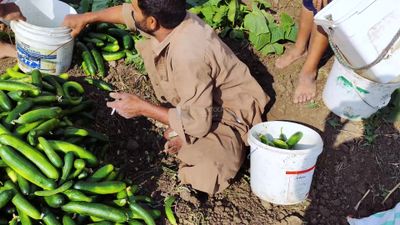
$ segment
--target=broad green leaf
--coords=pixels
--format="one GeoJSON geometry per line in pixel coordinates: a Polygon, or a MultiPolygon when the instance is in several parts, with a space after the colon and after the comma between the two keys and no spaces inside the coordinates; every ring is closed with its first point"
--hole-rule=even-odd
{"type": "Polygon", "coordinates": [[[260,50],[266,45],[270,43],[271,38],[271,34],[269,33],[255,34],[257,33],[250,32],[249,35],[249,39],[250,41],[253,45],[256,50],[260,50]]]}
{"type": "Polygon", "coordinates": [[[255,1],[259,3],[267,9],[272,7],[271,3],[266,1],[267,0],[257,0],[255,1]]]}
{"type": "Polygon", "coordinates": [[[269,30],[266,19],[265,18],[262,13],[253,11],[245,16],[243,25],[245,29],[250,31],[250,33],[259,34],[267,33],[270,31],[269,30]]]}
{"type": "Polygon", "coordinates": [[[275,53],[279,55],[283,54],[284,50],[284,46],[281,44],[277,43],[273,43],[272,45],[275,50],[275,53]]]}
{"type": "Polygon", "coordinates": [[[272,14],[268,13],[264,10],[261,11],[267,20],[268,24],[275,24],[275,19],[272,14]]]}
{"type": "Polygon", "coordinates": [[[228,7],[223,5],[218,8],[216,8],[216,13],[215,13],[213,18],[213,22],[218,25],[222,23],[224,19],[225,15],[226,16],[228,9],[228,7]]]}
{"type": "Polygon", "coordinates": [[[205,19],[206,23],[211,24],[213,23],[213,19],[214,15],[216,12],[216,10],[214,10],[218,7],[212,6],[206,6],[201,9],[202,16],[203,14],[204,18],[204,21],[205,19]]]}
{"type": "Polygon", "coordinates": [[[197,7],[193,7],[189,9],[189,13],[190,12],[194,14],[200,14],[202,9],[202,7],[200,6],[195,6],[197,7]]]}
{"type": "Polygon", "coordinates": [[[285,34],[285,39],[290,41],[295,42],[297,37],[298,29],[298,27],[297,26],[293,26],[290,31],[290,32],[285,34]]]}
{"type": "Polygon", "coordinates": [[[284,39],[285,38],[285,34],[283,29],[282,28],[278,26],[273,26],[275,27],[270,28],[271,34],[271,43],[274,43],[284,39]]]}
{"type": "Polygon", "coordinates": [[[264,46],[260,51],[261,54],[266,55],[270,54],[275,52],[275,49],[272,44],[268,44],[264,46]]]}
{"type": "Polygon", "coordinates": [[[112,1],[108,0],[93,0],[92,7],[91,11],[93,12],[97,11],[110,7],[112,5],[112,1]]]}
{"type": "Polygon", "coordinates": [[[295,24],[293,19],[288,14],[284,13],[283,12],[280,16],[280,22],[282,26],[291,26],[295,24]]]}
{"type": "Polygon", "coordinates": [[[228,7],[228,20],[234,25],[238,9],[239,5],[238,0],[231,0],[228,7]]]}

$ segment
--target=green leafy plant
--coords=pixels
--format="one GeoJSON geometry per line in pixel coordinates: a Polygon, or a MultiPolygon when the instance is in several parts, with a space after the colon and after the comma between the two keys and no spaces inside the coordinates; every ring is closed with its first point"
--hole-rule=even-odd
{"type": "Polygon", "coordinates": [[[260,52],[264,55],[276,53],[281,55],[284,51],[283,43],[287,41],[295,41],[297,34],[297,27],[292,17],[285,13],[281,13],[278,20],[275,16],[271,14],[271,4],[264,0],[253,0],[252,4],[253,8],[250,10],[246,5],[242,4],[237,0],[212,0],[208,1],[200,0],[188,0],[189,11],[198,15],[208,24],[215,29],[219,29],[222,37],[228,36],[233,39],[242,40],[247,38],[256,50],[260,52]]]}

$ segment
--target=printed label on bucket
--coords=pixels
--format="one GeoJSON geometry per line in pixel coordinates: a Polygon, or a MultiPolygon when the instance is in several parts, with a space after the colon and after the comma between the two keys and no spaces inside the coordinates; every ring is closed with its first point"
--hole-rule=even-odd
{"type": "Polygon", "coordinates": [[[49,73],[56,73],[56,67],[57,51],[38,49],[33,48],[33,47],[21,42],[17,42],[16,44],[18,59],[20,63],[21,70],[26,71],[30,71],[36,69],[49,73]]]}
{"type": "Polygon", "coordinates": [[[300,199],[304,199],[308,196],[314,171],[316,166],[315,165],[305,170],[293,171],[286,171],[286,175],[289,176],[288,187],[288,196],[293,196],[291,197],[295,199],[287,199],[290,200],[296,201],[300,199]]]}

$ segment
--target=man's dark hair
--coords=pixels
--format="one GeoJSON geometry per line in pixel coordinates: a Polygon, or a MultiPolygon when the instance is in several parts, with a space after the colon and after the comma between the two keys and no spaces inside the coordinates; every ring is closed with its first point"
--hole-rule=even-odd
{"type": "Polygon", "coordinates": [[[158,22],[161,26],[168,29],[172,29],[179,25],[184,19],[186,15],[186,0],[138,0],[138,6],[146,16],[153,16],[158,22]]]}

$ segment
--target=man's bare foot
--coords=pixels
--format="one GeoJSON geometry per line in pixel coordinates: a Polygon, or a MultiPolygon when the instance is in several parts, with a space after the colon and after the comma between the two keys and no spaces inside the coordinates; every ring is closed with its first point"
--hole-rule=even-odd
{"type": "Polygon", "coordinates": [[[295,48],[288,49],[285,53],[276,60],[275,65],[278,69],[282,69],[288,66],[292,63],[301,58],[302,57],[307,55],[307,51],[306,50],[302,50],[298,48],[294,47],[295,48]]]}
{"type": "Polygon", "coordinates": [[[0,59],[8,57],[17,57],[17,55],[16,51],[15,46],[11,45],[12,44],[4,43],[0,42],[0,59]]]}
{"type": "Polygon", "coordinates": [[[294,103],[302,103],[307,102],[311,100],[315,97],[316,93],[316,81],[315,76],[317,74],[312,74],[300,73],[299,76],[297,86],[294,93],[293,100],[294,103]]]}

